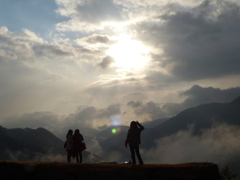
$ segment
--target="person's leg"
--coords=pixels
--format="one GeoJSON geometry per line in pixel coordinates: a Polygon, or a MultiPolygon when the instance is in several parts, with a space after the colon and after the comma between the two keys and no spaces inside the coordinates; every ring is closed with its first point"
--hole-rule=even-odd
{"type": "Polygon", "coordinates": [[[143,164],[143,162],[140,154],[139,147],[140,146],[135,146],[135,151],[139,161],[139,164],[143,164]]]}
{"type": "Polygon", "coordinates": [[[82,151],[81,150],[79,151],[80,163],[82,163],[82,151]]]}
{"type": "Polygon", "coordinates": [[[79,151],[75,150],[76,161],[79,162],[79,159],[78,152],[79,151]]]}
{"type": "Polygon", "coordinates": [[[68,150],[67,153],[68,151],[67,158],[68,162],[71,162],[72,150],[68,150]]]}
{"type": "Polygon", "coordinates": [[[74,148],[72,151],[72,155],[73,159],[74,159],[76,155],[74,154],[76,154],[76,150],[74,148]]]}
{"type": "Polygon", "coordinates": [[[129,145],[131,153],[132,164],[136,164],[135,156],[134,147],[134,146],[129,145]]]}

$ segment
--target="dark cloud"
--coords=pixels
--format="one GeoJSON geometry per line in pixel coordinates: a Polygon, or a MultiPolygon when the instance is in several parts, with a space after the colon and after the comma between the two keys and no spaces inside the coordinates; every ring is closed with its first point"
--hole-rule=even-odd
{"type": "Polygon", "coordinates": [[[97,128],[97,126],[105,125],[109,120],[111,117],[116,115],[121,114],[121,105],[119,104],[112,104],[105,108],[98,108],[91,106],[79,106],[77,112],[69,114],[63,121],[67,122],[71,122],[73,124],[80,124],[84,127],[97,128]]]}
{"type": "Polygon", "coordinates": [[[149,70],[144,79],[151,85],[165,86],[169,83],[173,83],[177,81],[178,79],[179,81],[179,78],[174,76],[165,74],[159,71],[153,71],[149,70]]]}
{"type": "Polygon", "coordinates": [[[121,110],[120,109],[121,105],[119,104],[113,104],[109,106],[105,109],[99,109],[96,115],[97,118],[107,118],[107,119],[111,117],[112,116],[116,115],[121,114],[121,110]]]}
{"type": "Polygon", "coordinates": [[[140,27],[142,33],[140,38],[144,41],[149,43],[155,47],[163,50],[163,53],[155,57],[154,61],[159,62],[160,66],[164,68],[174,76],[183,80],[195,80],[209,78],[213,78],[240,73],[240,50],[239,52],[240,43],[239,39],[240,35],[240,9],[238,4],[223,1],[216,4],[208,3],[211,1],[205,1],[199,6],[185,11],[182,9],[175,12],[177,13],[161,15],[158,19],[162,20],[160,24],[149,25],[149,23],[141,24],[140,27]]]}
{"type": "Polygon", "coordinates": [[[164,104],[161,109],[164,113],[164,114],[175,115],[183,110],[184,110],[191,107],[207,103],[216,102],[221,103],[230,102],[234,100],[236,98],[240,96],[240,88],[238,87],[226,89],[222,89],[210,87],[202,87],[198,85],[193,85],[190,89],[180,93],[181,96],[185,96],[186,98],[183,102],[179,103],[175,103],[171,102],[167,103],[164,104]]]}
{"type": "Polygon", "coordinates": [[[74,115],[74,119],[75,119],[82,122],[94,119],[95,115],[97,111],[95,107],[88,107],[81,109],[74,115]]]}
{"type": "Polygon", "coordinates": [[[190,88],[190,89],[183,92],[181,94],[188,97],[187,104],[191,105],[192,106],[197,103],[198,104],[214,102],[228,102],[233,101],[236,97],[240,96],[240,87],[231,88],[227,89],[223,89],[210,87],[202,87],[198,85],[195,85],[190,88]]]}
{"type": "Polygon", "coordinates": [[[171,114],[174,115],[185,109],[203,104],[213,102],[224,103],[233,101],[234,99],[240,96],[240,88],[238,87],[226,89],[222,89],[210,87],[202,87],[198,85],[193,85],[190,89],[180,93],[181,96],[185,96],[186,98],[183,102],[179,103],[168,103],[164,104],[161,110],[167,114],[171,114]]]}
{"type": "Polygon", "coordinates": [[[208,87],[202,87],[198,85],[195,85],[191,88],[179,94],[187,97],[183,102],[179,103],[166,103],[162,108],[162,109],[165,113],[174,114],[178,113],[183,110],[191,107],[207,103],[216,102],[221,103],[230,102],[232,101],[239,96],[240,96],[240,87],[225,89],[222,90],[218,88],[208,87]]]}
{"type": "Polygon", "coordinates": [[[135,114],[140,116],[143,115],[148,115],[152,121],[153,120],[154,120],[158,118],[162,117],[162,112],[160,106],[158,104],[151,101],[145,104],[140,103],[142,102],[136,101],[137,102],[133,101],[131,101],[126,104],[129,106],[130,106],[135,109],[134,112],[135,114]]]}
{"type": "Polygon", "coordinates": [[[109,42],[109,38],[106,36],[102,36],[98,35],[100,36],[94,36],[96,37],[87,40],[87,42],[92,43],[90,44],[100,43],[104,43],[105,44],[109,42]]]}
{"type": "Polygon", "coordinates": [[[32,49],[34,52],[36,56],[45,56],[47,55],[53,57],[64,57],[71,56],[72,54],[72,52],[67,52],[65,48],[64,50],[63,47],[57,45],[53,45],[45,44],[46,45],[40,44],[36,44],[34,45],[33,45],[32,49]]]}
{"type": "Polygon", "coordinates": [[[114,62],[114,58],[110,56],[105,56],[107,57],[103,58],[102,62],[100,63],[99,64],[100,67],[104,69],[106,69],[110,64],[114,62]]]}
{"type": "Polygon", "coordinates": [[[186,109],[192,107],[207,103],[215,102],[222,103],[230,102],[234,100],[236,98],[240,96],[240,87],[231,88],[227,89],[222,89],[210,87],[202,87],[198,85],[193,85],[190,89],[180,93],[179,95],[185,97],[186,97],[182,102],[176,103],[172,102],[168,102],[161,106],[158,104],[151,101],[145,104],[138,101],[131,101],[127,103],[127,105],[133,108],[136,115],[139,115],[148,114],[151,119],[154,119],[166,117],[173,116],[186,109]]]}
{"type": "Polygon", "coordinates": [[[142,102],[138,101],[134,102],[136,101],[131,101],[126,104],[129,106],[130,106],[134,108],[136,108],[142,105],[142,102]]]}
{"type": "Polygon", "coordinates": [[[85,37],[81,39],[88,43],[93,44],[99,43],[106,44],[113,44],[117,42],[113,40],[111,40],[107,37],[109,36],[104,35],[94,34],[93,35],[86,37],[85,37]]]}

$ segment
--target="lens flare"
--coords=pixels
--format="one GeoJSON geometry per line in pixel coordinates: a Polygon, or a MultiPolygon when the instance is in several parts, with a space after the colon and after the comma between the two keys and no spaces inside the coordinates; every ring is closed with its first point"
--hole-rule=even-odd
{"type": "Polygon", "coordinates": [[[114,127],[114,129],[112,129],[112,133],[114,134],[118,132],[117,131],[114,127]]]}
{"type": "Polygon", "coordinates": [[[110,123],[112,127],[112,131],[111,129],[112,134],[115,134],[120,132],[121,130],[120,123],[121,125],[121,117],[118,115],[114,115],[116,116],[112,116],[110,120],[110,123]]]}

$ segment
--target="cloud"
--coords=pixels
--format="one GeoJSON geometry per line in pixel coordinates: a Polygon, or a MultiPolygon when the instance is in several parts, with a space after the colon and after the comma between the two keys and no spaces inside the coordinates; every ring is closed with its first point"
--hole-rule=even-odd
{"type": "Polygon", "coordinates": [[[174,164],[190,162],[211,162],[220,165],[220,169],[228,165],[235,171],[234,173],[238,172],[239,162],[240,156],[239,150],[240,146],[238,142],[238,138],[240,134],[240,128],[237,126],[228,125],[224,124],[215,124],[212,128],[208,129],[203,129],[202,134],[198,136],[193,134],[193,130],[194,126],[189,127],[188,131],[180,131],[177,133],[160,139],[155,142],[157,147],[148,151],[144,151],[142,156],[146,163],[169,164],[174,164]]]}
{"type": "Polygon", "coordinates": [[[214,102],[223,103],[228,103],[232,101],[236,98],[240,96],[240,89],[239,87],[224,89],[215,88],[211,87],[202,87],[198,85],[193,85],[190,89],[180,93],[181,96],[186,97],[186,99],[179,103],[172,103],[172,102],[164,104],[162,108],[163,112],[170,113],[168,114],[178,113],[183,110],[192,107],[197,106],[203,104],[214,102]]]}
{"type": "Polygon", "coordinates": [[[198,85],[195,85],[190,88],[190,89],[183,92],[181,94],[189,97],[188,99],[188,103],[192,105],[192,104],[196,103],[200,104],[204,103],[217,102],[229,102],[240,96],[240,87],[239,87],[224,89],[209,87],[202,87],[198,85]]]}
{"type": "Polygon", "coordinates": [[[103,58],[102,62],[100,63],[99,64],[100,67],[104,69],[106,69],[110,64],[114,62],[114,58],[113,58],[110,56],[105,56],[107,57],[103,58]]]}
{"type": "Polygon", "coordinates": [[[108,122],[111,117],[122,113],[121,112],[120,108],[122,106],[119,104],[111,104],[113,105],[109,105],[107,108],[103,108],[87,107],[79,107],[78,111],[75,113],[73,113],[68,117],[65,119],[72,119],[76,122],[80,122],[81,125],[84,126],[95,128],[99,126],[104,125],[108,122]],[[98,121],[98,119],[102,119],[104,121],[98,121]]]}
{"type": "Polygon", "coordinates": [[[95,47],[95,48],[97,47],[101,49],[102,50],[107,49],[109,45],[111,45],[117,43],[117,41],[106,35],[97,34],[93,34],[89,36],[85,36],[79,39],[76,39],[75,42],[81,46],[88,47],[88,46],[91,47],[95,47]]]}
{"type": "MultiPolygon", "coordinates": [[[[10,32],[7,27],[0,27],[0,81],[1,85],[0,90],[0,96],[1,100],[0,105],[0,118],[6,117],[12,114],[36,111],[47,111],[55,109],[62,109],[59,111],[67,111],[69,112],[79,104],[74,97],[79,90],[78,82],[83,90],[92,78],[88,76],[90,71],[94,75],[98,74],[96,66],[98,64],[92,60],[100,60],[102,56],[100,51],[86,48],[79,48],[68,45],[55,42],[47,42],[33,32],[26,29],[23,29],[21,33],[10,32]],[[89,78],[81,78],[87,76],[89,78]],[[63,110],[60,106],[64,107],[63,110]]],[[[80,97],[83,102],[85,97],[80,97]]]]}
{"type": "Polygon", "coordinates": [[[91,44],[101,43],[104,44],[112,44],[116,42],[110,39],[109,38],[108,36],[104,35],[97,34],[93,34],[93,35],[85,37],[84,37],[80,40],[88,43],[91,44]]]}
{"type": "MultiPolygon", "coordinates": [[[[198,6],[191,8],[181,8],[177,9],[172,13],[163,14],[158,16],[159,22],[151,23],[139,23],[139,38],[141,38],[143,42],[147,43],[156,49],[155,55],[159,55],[152,61],[159,64],[159,69],[164,69],[167,73],[176,78],[182,80],[190,81],[202,79],[216,78],[240,73],[239,68],[240,64],[238,60],[240,56],[238,49],[240,42],[235,38],[240,36],[239,32],[240,26],[240,21],[239,4],[232,2],[222,1],[217,3],[208,1],[205,1],[198,6]],[[156,51],[160,48],[160,54],[156,51]]],[[[159,76],[159,80],[161,80],[161,76],[159,76]]]]}
{"type": "Polygon", "coordinates": [[[223,103],[228,103],[232,101],[239,96],[240,96],[240,88],[238,87],[226,89],[222,89],[210,87],[202,87],[198,85],[193,85],[190,89],[183,91],[178,94],[181,96],[186,98],[181,101],[182,102],[167,102],[163,104],[156,103],[152,101],[146,102],[145,103],[138,101],[130,101],[126,104],[133,108],[134,112],[137,116],[148,115],[151,120],[152,120],[165,117],[174,116],[181,112],[182,111],[188,108],[196,106],[203,104],[214,102],[223,103]]]}
{"type": "Polygon", "coordinates": [[[131,101],[126,104],[129,106],[130,106],[134,108],[136,108],[142,105],[142,102],[138,101],[134,102],[136,101],[131,101]]]}
{"type": "Polygon", "coordinates": [[[81,31],[92,31],[101,28],[102,24],[103,23],[116,21],[120,21],[122,18],[118,7],[110,0],[95,0],[85,1],[87,0],[76,1],[56,0],[56,2],[59,6],[58,10],[57,11],[60,15],[65,16],[70,18],[70,20],[63,22],[57,24],[58,29],[62,30],[81,31]]]}
{"type": "Polygon", "coordinates": [[[162,117],[162,114],[160,106],[158,104],[151,101],[145,104],[140,103],[142,102],[136,101],[137,102],[133,101],[131,101],[127,103],[127,105],[132,107],[135,108],[134,113],[139,116],[144,115],[148,115],[152,121],[153,120],[154,120],[158,118],[162,117]]]}
{"type": "Polygon", "coordinates": [[[20,61],[28,64],[32,66],[40,63],[44,63],[44,60],[72,60],[79,60],[80,55],[83,57],[91,54],[96,56],[97,51],[90,52],[92,51],[85,48],[78,48],[68,45],[48,42],[39,37],[33,32],[24,28],[21,33],[14,33],[9,31],[7,27],[0,27],[0,38],[1,42],[0,49],[0,62],[2,61],[6,62],[10,60],[20,61]]]}
{"type": "Polygon", "coordinates": [[[110,125],[110,120],[111,118],[121,114],[121,104],[112,104],[105,108],[98,108],[91,106],[82,106],[78,107],[76,112],[67,114],[60,114],[52,112],[47,112],[41,111],[29,113],[25,113],[21,115],[13,115],[6,118],[1,124],[6,127],[9,128],[25,127],[34,128],[43,127],[50,131],[60,138],[64,137],[68,129],[73,129],[79,127],[84,135],[94,136],[92,134],[96,133],[99,126],[103,126],[110,125]]]}

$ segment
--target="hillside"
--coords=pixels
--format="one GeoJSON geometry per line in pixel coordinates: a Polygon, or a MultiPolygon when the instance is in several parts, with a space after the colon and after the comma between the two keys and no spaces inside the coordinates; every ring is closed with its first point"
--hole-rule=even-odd
{"type": "Polygon", "coordinates": [[[233,101],[229,103],[215,103],[205,104],[187,109],[181,112],[177,115],[162,123],[156,127],[152,129],[152,133],[146,133],[142,137],[143,147],[147,148],[154,146],[154,140],[176,133],[181,130],[186,130],[190,125],[194,125],[194,134],[200,134],[202,129],[211,128],[213,124],[218,123],[223,123],[231,125],[235,125],[240,126],[240,96],[233,101]]]}
{"type": "Polygon", "coordinates": [[[152,165],[151,164],[142,166],[138,165],[133,166],[126,164],[95,164],[57,163],[53,163],[21,162],[0,162],[0,178],[3,179],[25,180],[32,179],[51,179],[55,180],[70,179],[93,180],[120,180],[131,179],[144,180],[148,179],[183,180],[220,180],[220,176],[217,165],[210,163],[193,163],[169,165],[158,165],[160,164],[152,165]]]}
{"type": "Polygon", "coordinates": [[[161,118],[159,119],[154,120],[150,121],[144,122],[141,124],[146,128],[153,128],[159,125],[165,121],[171,118],[161,118]]]}
{"type": "MultiPolygon", "coordinates": [[[[20,128],[8,129],[0,126],[0,160],[10,160],[33,161],[51,161],[66,162],[66,152],[63,147],[64,142],[50,132],[43,128],[32,129],[28,128],[20,128]]],[[[99,162],[102,158],[87,151],[83,151],[83,157],[86,162],[99,162]]]]}

